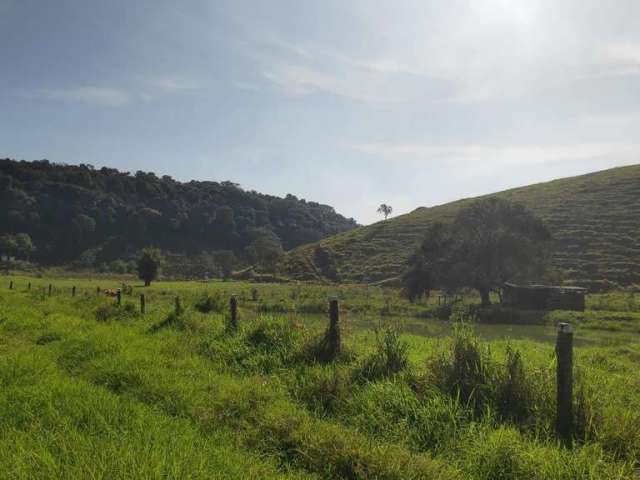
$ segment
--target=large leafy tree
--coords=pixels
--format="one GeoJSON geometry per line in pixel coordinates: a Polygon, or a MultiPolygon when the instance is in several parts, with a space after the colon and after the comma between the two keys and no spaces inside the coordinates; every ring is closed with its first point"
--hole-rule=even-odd
{"type": "Polygon", "coordinates": [[[497,291],[504,282],[539,278],[546,267],[551,236],[543,222],[520,205],[495,198],[489,198],[474,203],[460,211],[453,223],[446,225],[438,223],[429,228],[421,245],[409,260],[408,268],[403,277],[404,290],[410,299],[414,299],[434,288],[453,289],[467,287],[475,289],[480,293],[483,305],[490,304],[490,291],[497,291]]]}
{"type": "Polygon", "coordinates": [[[163,258],[159,248],[146,247],[148,248],[143,249],[142,254],[139,259],[137,265],[138,277],[144,281],[145,286],[149,286],[153,280],[157,279],[160,268],[163,258]]]}

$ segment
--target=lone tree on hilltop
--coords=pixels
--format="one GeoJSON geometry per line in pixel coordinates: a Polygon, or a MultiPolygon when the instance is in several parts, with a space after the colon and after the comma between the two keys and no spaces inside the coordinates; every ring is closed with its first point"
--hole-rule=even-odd
{"type": "Polygon", "coordinates": [[[148,247],[142,250],[142,254],[137,263],[137,269],[139,278],[143,280],[145,286],[149,286],[154,279],[156,281],[162,261],[162,256],[160,250],[157,248],[148,247]]]}
{"type": "Polygon", "coordinates": [[[389,215],[392,213],[393,209],[392,207],[388,205],[383,203],[378,207],[377,212],[383,215],[384,215],[385,222],[386,221],[389,215]]]}
{"type": "Polygon", "coordinates": [[[465,287],[476,289],[480,294],[483,306],[490,305],[490,291],[497,291],[507,281],[529,280],[540,277],[545,269],[550,251],[551,235],[541,220],[536,217],[519,204],[513,204],[497,198],[489,198],[472,204],[460,211],[451,225],[436,223],[429,227],[421,245],[410,258],[402,280],[405,293],[412,301],[435,288],[455,289],[465,287]]]}

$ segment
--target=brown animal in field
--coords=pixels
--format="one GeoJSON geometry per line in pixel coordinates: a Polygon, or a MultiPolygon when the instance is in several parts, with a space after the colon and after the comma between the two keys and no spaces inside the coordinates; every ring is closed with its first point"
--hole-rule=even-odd
{"type": "Polygon", "coordinates": [[[105,290],[104,291],[104,295],[110,297],[116,297],[120,291],[120,289],[107,289],[105,290]]]}
{"type": "Polygon", "coordinates": [[[303,331],[305,330],[305,326],[301,323],[296,321],[292,321],[290,325],[291,327],[292,328],[296,330],[303,331]]]}

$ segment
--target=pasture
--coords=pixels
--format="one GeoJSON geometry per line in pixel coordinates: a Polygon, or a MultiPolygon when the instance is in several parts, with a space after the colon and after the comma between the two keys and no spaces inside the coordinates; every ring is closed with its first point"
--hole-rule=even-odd
{"type": "Polygon", "coordinates": [[[14,276],[0,278],[0,477],[5,478],[175,478],[514,479],[637,478],[640,459],[640,299],[630,291],[588,297],[586,312],[554,312],[523,319],[536,325],[466,325],[468,305],[476,300],[470,295],[448,310],[435,298],[409,305],[395,290],[358,286],[329,286],[302,284],[265,285],[235,282],[157,282],[147,289],[125,278],[31,278],[14,276]],[[571,449],[561,445],[555,434],[555,322],[571,322],[576,329],[574,400],[575,438],[571,449]],[[318,354],[326,324],[327,300],[332,297],[340,299],[342,350],[336,358],[327,359],[318,354]],[[122,282],[133,285],[132,294],[123,294],[119,306],[102,292],[121,287],[122,282]],[[237,332],[229,328],[229,296],[237,295],[239,309],[237,332]],[[140,314],[139,294],[145,292],[146,314],[140,314]],[[447,314],[452,321],[437,320],[447,314]]]}

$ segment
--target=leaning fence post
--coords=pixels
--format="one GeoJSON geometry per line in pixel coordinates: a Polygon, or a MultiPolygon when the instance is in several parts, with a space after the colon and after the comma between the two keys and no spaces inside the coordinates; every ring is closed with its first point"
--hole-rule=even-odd
{"type": "Polygon", "coordinates": [[[237,310],[237,299],[235,295],[233,295],[230,299],[230,327],[233,331],[237,330],[238,325],[237,310]]]}
{"type": "Polygon", "coordinates": [[[49,284],[48,289],[48,296],[51,296],[52,294],[52,284],[49,284]]]}
{"type": "Polygon", "coordinates": [[[570,446],[572,442],[573,428],[572,390],[573,384],[573,329],[571,325],[567,323],[560,323],[558,326],[558,331],[556,347],[557,367],[557,406],[556,429],[558,435],[565,445],[570,446]]]}
{"type": "Polygon", "coordinates": [[[146,306],[145,301],[145,296],[143,292],[141,295],[140,293],[140,312],[143,316],[145,313],[146,306]]]}
{"type": "Polygon", "coordinates": [[[329,328],[327,332],[327,340],[329,344],[330,353],[332,358],[339,354],[341,349],[341,339],[339,321],[339,307],[338,300],[334,298],[330,300],[329,307],[329,313],[330,321],[329,328]]]}

